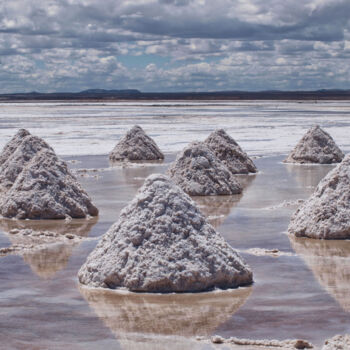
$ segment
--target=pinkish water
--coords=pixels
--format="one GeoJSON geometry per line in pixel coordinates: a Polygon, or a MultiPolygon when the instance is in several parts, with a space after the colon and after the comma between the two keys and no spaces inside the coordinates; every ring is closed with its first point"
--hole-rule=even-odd
{"type": "Polygon", "coordinates": [[[285,233],[291,214],[297,207],[285,203],[307,198],[320,180],[333,166],[302,166],[281,164],[282,156],[261,158],[255,161],[260,171],[257,175],[237,177],[245,187],[242,195],[195,199],[214,226],[222,233],[232,246],[239,250],[254,271],[254,285],[232,291],[177,295],[118,294],[114,292],[98,292],[79,287],[76,276],[79,268],[100,237],[118,217],[120,211],[133,197],[147,175],[165,171],[174,154],[168,156],[163,164],[136,165],[128,168],[110,167],[107,156],[91,156],[73,157],[80,162],[69,165],[73,168],[94,168],[100,171],[89,171],[79,178],[100,209],[99,220],[80,220],[65,224],[60,221],[40,222],[1,220],[0,247],[16,244],[16,237],[8,233],[12,228],[25,227],[62,232],[71,232],[94,239],[75,244],[60,244],[19,255],[10,255],[0,258],[0,349],[102,349],[106,347],[117,349],[210,349],[210,345],[194,340],[197,335],[209,336],[215,334],[256,339],[264,338],[271,339],[304,338],[319,346],[326,339],[336,334],[350,332],[350,247],[348,241],[334,242],[321,242],[313,240],[292,239],[285,233]],[[286,254],[276,257],[251,255],[246,251],[252,248],[277,249],[286,254]]]}

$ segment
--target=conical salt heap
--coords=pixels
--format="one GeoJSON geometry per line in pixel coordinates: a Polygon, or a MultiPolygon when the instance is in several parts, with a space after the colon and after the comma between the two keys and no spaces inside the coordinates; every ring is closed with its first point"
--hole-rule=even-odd
{"type": "Polygon", "coordinates": [[[340,164],[326,175],[324,179],[320,181],[315,191],[308,200],[303,203],[292,216],[288,231],[293,234],[299,237],[305,236],[306,237],[324,239],[350,239],[350,155],[347,155],[340,164]]]}
{"type": "Polygon", "coordinates": [[[186,147],[177,157],[174,163],[168,168],[168,173],[174,182],[181,187],[183,191],[190,195],[195,196],[222,195],[227,195],[238,194],[242,192],[242,188],[231,173],[225,166],[203,142],[193,142],[186,147]]]}
{"type": "Polygon", "coordinates": [[[5,191],[11,187],[27,163],[42,149],[48,149],[53,151],[51,147],[42,139],[32,135],[26,129],[20,129],[10,141],[5,146],[0,155],[0,184],[3,191],[5,191]]]}
{"type": "Polygon", "coordinates": [[[83,218],[89,215],[96,216],[98,211],[84,190],[70,172],[65,162],[57,158],[53,150],[46,142],[22,129],[15,136],[5,147],[0,157],[0,182],[3,192],[0,201],[0,214],[5,217],[12,217],[20,219],[61,219],[69,216],[75,218],[83,218]]]}
{"type": "Polygon", "coordinates": [[[89,215],[94,216],[98,215],[98,210],[91,202],[89,197],[68,169],[66,163],[59,159],[51,149],[42,149],[34,156],[17,177],[14,183],[3,198],[0,201],[0,214],[6,217],[15,217],[19,219],[62,219],[68,216],[75,218],[83,218],[89,215]]]}
{"type": "Polygon", "coordinates": [[[0,155],[0,166],[4,164],[7,159],[11,156],[25,137],[30,135],[30,133],[25,129],[19,129],[18,131],[13,137],[5,146],[3,150],[0,155]]]}
{"type": "Polygon", "coordinates": [[[337,163],[341,162],[344,157],[343,153],[336,144],[332,137],[328,133],[321,129],[319,125],[315,125],[305,134],[296,146],[284,161],[284,162],[289,163],[311,163],[328,164],[337,163]]]}
{"type": "Polygon", "coordinates": [[[123,287],[136,292],[196,292],[208,290],[216,287],[221,288],[230,288],[252,283],[252,272],[239,255],[212,226],[208,224],[192,200],[166,176],[155,174],[148,177],[136,196],[127,207],[123,209],[118,220],[103,237],[80,270],[78,275],[80,283],[94,287],[118,288],[123,287]]]}
{"type": "Polygon", "coordinates": [[[162,153],[159,149],[154,140],[148,136],[140,126],[136,125],[126,133],[126,134],[117,144],[110,154],[109,157],[111,161],[117,161],[128,160],[132,161],[143,160],[159,160],[164,159],[164,155],[162,153]]]}
{"type": "Polygon", "coordinates": [[[236,142],[233,138],[232,138],[222,129],[218,129],[210,134],[204,142],[214,153],[219,160],[223,162],[225,166],[229,169],[232,174],[241,174],[256,173],[257,169],[254,163],[236,142]]]}

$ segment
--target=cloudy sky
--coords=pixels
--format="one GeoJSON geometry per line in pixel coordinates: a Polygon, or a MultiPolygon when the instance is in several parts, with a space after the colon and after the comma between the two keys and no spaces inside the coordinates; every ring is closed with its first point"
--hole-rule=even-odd
{"type": "Polygon", "coordinates": [[[121,89],[136,88],[143,91],[261,90],[272,89],[295,90],[299,89],[350,88],[350,0],[117,0],[2,0],[0,6],[0,92],[39,91],[78,91],[89,88],[121,89]]]}

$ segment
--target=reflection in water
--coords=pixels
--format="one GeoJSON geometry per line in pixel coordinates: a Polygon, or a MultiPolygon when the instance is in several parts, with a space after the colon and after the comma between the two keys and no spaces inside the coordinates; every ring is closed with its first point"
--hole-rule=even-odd
{"type": "Polygon", "coordinates": [[[156,165],[163,164],[164,162],[164,160],[137,160],[129,161],[131,160],[125,161],[112,161],[110,160],[109,162],[111,167],[118,167],[129,168],[134,166],[147,165],[156,165]]]}
{"type": "Polygon", "coordinates": [[[121,169],[121,175],[124,180],[125,184],[130,185],[137,190],[141,187],[147,177],[152,174],[161,172],[162,174],[164,171],[164,166],[162,166],[162,162],[156,161],[147,161],[149,166],[137,166],[125,167],[121,169]],[[149,164],[150,162],[153,164],[149,164]]]}
{"type": "MultiPolygon", "coordinates": [[[[178,336],[185,337],[201,335],[210,335],[218,326],[226,321],[245,303],[251,292],[251,287],[230,290],[205,293],[162,294],[131,293],[101,289],[93,289],[80,286],[80,291],[91,307],[118,339],[127,349],[134,348],[131,343],[137,343],[141,337],[156,338],[162,336],[178,336]]],[[[154,343],[148,341],[150,348],[154,348],[154,343]]],[[[160,349],[164,348],[164,343],[160,345],[160,349]]],[[[174,349],[178,348],[178,345],[174,349]]]]}
{"type": "MultiPolygon", "coordinates": [[[[200,211],[205,215],[208,221],[214,228],[218,228],[222,224],[226,218],[230,213],[232,208],[237,205],[243,196],[244,192],[241,194],[225,196],[197,196],[191,197],[196,203],[199,207],[200,211]]],[[[241,175],[236,177],[244,189],[248,188],[252,183],[257,175],[241,175]]]]}
{"type": "Polygon", "coordinates": [[[218,228],[222,224],[226,218],[230,213],[232,208],[237,205],[240,200],[243,196],[241,193],[237,195],[225,196],[197,196],[192,198],[196,203],[199,207],[200,210],[206,217],[208,221],[214,228],[218,228]]]}
{"type": "Polygon", "coordinates": [[[30,267],[33,272],[41,278],[46,279],[51,278],[59,271],[63,269],[67,264],[72,253],[74,246],[79,242],[75,242],[70,244],[60,242],[48,245],[41,248],[30,251],[27,251],[22,255],[24,260],[30,267]]]}
{"type": "Polygon", "coordinates": [[[314,275],[319,282],[337,301],[345,311],[350,312],[350,241],[340,240],[323,240],[304,238],[298,238],[288,234],[292,246],[296,253],[301,256],[312,271],[314,275]]]}
{"type": "Polygon", "coordinates": [[[56,233],[62,235],[70,233],[82,237],[87,237],[92,228],[98,221],[98,217],[94,217],[89,219],[73,219],[69,221],[61,220],[23,220],[1,219],[0,222],[0,231],[8,232],[14,229],[22,230],[23,229],[30,229],[34,231],[48,231],[56,233]]]}
{"type": "Polygon", "coordinates": [[[241,185],[243,188],[243,190],[247,189],[254,181],[257,175],[258,174],[251,174],[247,175],[238,175],[235,177],[241,185]]]}
{"type": "Polygon", "coordinates": [[[42,278],[50,278],[66,266],[71,255],[74,247],[80,243],[81,239],[67,239],[64,235],[69,234],[81,237],[87,237],[92,228],[96,223],[98,219],[94,218],[89,220],[83,219],[75,219],[70,221],[52,220],[27,220],[23,221],[17,220],[7,220],[9,219],[0,220],[0,229],[7,233],[8,238],[15,247],[17,245],[28,248],[18,252],[23,256],[24,261],[31,267],[32,271],[42,278]],[[20,233],[14,234],[8,233],[15,229],[19,230],[28,229],[33,231],[30,234],[24,235],[20,233]],[[47,231],[59,235],[53,237],[36,235],[37,232],[47,231]]]}
{"type": "Polygon", "coordinates": [[[297,164],[285,163],[285,166],[288,172],[293,175],[297,182],[300,187],[311,189],[310,194],[316,186],[317,186],[321,179],[325,177],[329,171],[335,167],[335,165],[303,165],[297,164]]]}

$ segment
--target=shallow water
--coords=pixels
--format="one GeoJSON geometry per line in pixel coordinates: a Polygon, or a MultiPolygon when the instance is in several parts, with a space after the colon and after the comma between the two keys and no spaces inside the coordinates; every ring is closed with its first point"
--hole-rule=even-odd
{"type": "Polygon", "coordinates": [[[0,349],[104,349],[209,349],[213,346],[194,340],[197,335],[208,336],[215,334],[256,339],[305,338],[319,347],[325,339],[339,333],[350,332],[350,252],[349,241],[330,242],[291,238],[286,233],[290,216],[296,208],[295,201],[308,198],[319,181],[333,166],[288,165],[282,163],[284,152],[299,139],[305,128],[315,122],[321,122],[345,151],[349,148],[347,131],[350,102],[300,103],[262,102],[228,103],[173,103],[169,107],[165,103],[123,104],[0,104],[1,143],[6,142],[18,127],[27,127],[35,134],[45,137],[67,161],[100,210],[100,218],[91,220],[55,221],[26,221],[0,220],[0,248],[16,244],[17,236],[8,233],[11,229],[27,227],[36,230],[47,230],[62,233],[71,232],[90,239],[68,244],[61,243],[19,255],[0,256],[0,349]],[[184,295],[151,295],[117,294],[107,291],[99,293],[79,287],[76,276],[78,270],[103,233],[117,220],[121,209],[131,200],[148,175],[158,172],[164,172],[175,156],[174,152],[190,141],[203,138],[216,126],[225,126],[250,153],[265,155],[254,161],[259,169],[259,174],[237,176],[244,188],[243,195],[194,198],[207,218],[243,256],[253,269],[255,283],[250,287],[231,291],[184,295]],[[164,163],[134,164],[130,167],[109,164],[106,153],[114,146],[115,138],[136,122],[146,127],[167,152],[164,163]],[[278,249],[284,254],[278,257],[252,255],[251,248],[278,249]]]}
{"type": "MultiPolygon", "coordinates": [[[[231,291],[184,295],[119,295],[109,291],[99,293],[78,286],[76,274],[87,255],[95,246],[97,238],[72,245],[60,244],[20,256],[12,255],[0,258],[0,338],[6,349],[101,349],[105,347],[116,349],[206,349],[212,346],[193,340],[196,335],[209,336],[213,334],[257,339],[264,338],[304,338],[319,346],[328,337],[350,331],[350,249],[347,241],[335,242],[323,242],[290,238],[285,232],[291,215],[296,206],[280,205],[285,201],[293,201],[307,197],[321,178],[330,170],[333,166],[302,166],[281,164],[282,156],[256,159],[260,172],[256,175],[238,177],[244,186],[244,193],[238,196],[195,198],[203,212],[232,245],[240,251],[254,271],[254,286],[231,291]],[[247,253],[248,248],[277,248],[286,254],[279,257],[257,256],[247,253]]],[[[40,222],[4,220],[0,223],[0,243],[2,247],[15,243],[16,237],[6,232],[15,227],[26,227],[76,233],[83,236],[96,237],[101,236],[118,217],[120,211],[132,198],[146,176],[154,172],[164,172],[175,155],[170,155],[163,163],[127,168],[109,167],[107,156],[73,157],[80,162],[70,165],[74,168],[101,168],[99,172],[89,172],[79,179],[94,199],[101,212],[99,220],[48,221],[40,222]]]]}

